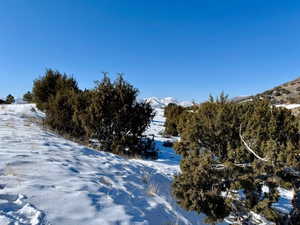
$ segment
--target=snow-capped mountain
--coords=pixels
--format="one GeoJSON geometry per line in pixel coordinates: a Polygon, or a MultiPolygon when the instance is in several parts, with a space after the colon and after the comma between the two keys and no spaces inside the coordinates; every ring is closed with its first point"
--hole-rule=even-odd
{"type": "Polygon", "coordinates": [[[150,103],[153,108],[163,108],[169,104],[172,103],[184,106],[188,106],[192,105],[192,102],[185,101],[181,102],[176,99],[172,97],[160,98],[155,97],[152,97],[144,99],[146,102],[150,103]]]}

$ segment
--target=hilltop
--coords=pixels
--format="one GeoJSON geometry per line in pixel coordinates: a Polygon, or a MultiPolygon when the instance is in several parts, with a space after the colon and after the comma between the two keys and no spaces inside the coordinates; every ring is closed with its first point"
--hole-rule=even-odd
{"type": "Polygon", "coordinates": [[[273,88],[252,96],[244,97],[236,97],[232,100],[239,102],[246,101],[253,98],[253,97],[257,97],[269,99],[272,103],[277,105],[280,104],[300,104],[300,77],[296,79],[277,86],[273,88]]]}

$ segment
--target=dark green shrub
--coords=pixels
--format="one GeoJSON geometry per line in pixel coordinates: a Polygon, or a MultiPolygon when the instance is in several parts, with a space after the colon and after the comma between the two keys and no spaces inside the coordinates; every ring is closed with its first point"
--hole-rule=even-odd
{"type": "Polygon", "coordinates": [[[23,100],[27,102],[28,103],[32,103],[33,101],[33,96],[31,92],[29,91],[23,95],[23,100]]]}
{"type": "Polygon", "coordinates": [[[154,115],[153,110],[149,104],[144,102],[137,102],[137,98],[138,90],[128,83],[120,76],[113,82],[105,75],[102,81],[96,83],[96,87],[91,92],[90,104],[88,105],[87,109],[82,112],[79,118],[83,118],[84,126],[88,135],[99,140],[102,150],[111,151],[118,154],[137,155],[143,155],[146,149],[143,148],[144,144],[142,142],[142,134],[149,125],[154,115]]]}
{"type": "Polygon", "coordinates": [[[169,141],[164,141],[163,144],[164,147],[167,147],[172,148],[173,146],[173,142],[169,141]]]}
{"type": "Polygon", "coordinates": [[[287,97],[286,102],[288,104],[299,104],[300,102],[300,98],[298,97],[287,97]]]}
{"type": "Polygon", "coordinates": [[[149,156],[153,158],[157,155],[153,140],[143,137],[143,133],[150,123],[154,115],[153,110],[149,104],[144,102],[137,102],[137,98],[138,90],[128,83],[120,76],[112,83],[106,74],[101,82],[97,81],[95,89],[82,91],[77,86],[77,82],[73,79],[52,70],[47,70],[45,76],[35,81],[33,90],[34,96],[34,100],[37,104],[39,108],[44,110],[46,114],[45,123],[50,127],[58,132],[72,137],[81,138],[87,140],[92,138],[98,140],[100,145],[96,145],[102,150],[109,151],[119,154],[149,156]]]}
{"type": "Polygon", "coordinates": [[[200,213],[205,213],[208,217],[208,221],[215,222],[223,219],[230,214],[242,213],[247,216],[250,210],[261,213],[270,220],[278,222],[280,215],[270,205],[278,200],[278,192],[276,187],[287,178],[281,175],[286,168],[299,168],[299,133],[295,118],[289,110],[273,107],[268,102],[259,100],[245,103],[236,103],[228,102],[225,97],[218,100],[205,103],[189,114],[189,118],[181,126],[180,133],[181,139],[175,146],[176,151],[183,156],[180,166],[182,173],[175,177],[173,185],[173,193],[181,206],[188,210],[194,210],[200,213]],[[245,197],[244,199],[231,198],[237,190],[243,190],[245,197]],[[267,195],[262,194],[262,185],[268,186],[270,191],[267,195]]]}
{"type": "Polygon", "coordinates": [[[15,100],[14,95],[13,97],[10,93],[6,98],[6,102],[5,100],[6,104],[11,104],[15,102],[15,100]]]}
{"type": "Polygon", "coordinates": [[[55,96],[51,96],[47,107],[46,114],[45,123],[53,129],[63,134],[67,134],[73,137],[81,137],[85,135],[84,128],[76,121],[75,117],[75,112],[79,107],[77,102],[79,97],[82,93],[72,90],[60,90],[55,96]]]}
{"type": "Polygon", "coordinates": [[[72,118],[77,127],[82,127],[84,130],[84,136],[87,136],[87,130],[88,130],[85,126],[86,122],[85,122],[88,118],[88,114],[87,110],[90,105],[91,105],[92,97],[93,92],[89,90],[86,90],[78,92],[74,99],[73,106],[74,109],[73,116],[72,118]]]}
{"type": "Polygon", "coordinates": [[[293,200],[292,201],[293,207],[293,211],[291,213],[291,224],[296,225],[300,225],[300,192],[299,192],[297,193],[296,193],[293,200]]]}
{"type": "Polygon", "coordinates": [[[33,100],[36,104],[39,109],[42,110],[47,110],[49,105],[49,99],[52,97],[56,96],[56,95],[59,91],[66,90],[70,90],[79,91],[77,83],[74,79],[69,77],[68,78],[66,74],[61,74],[60,72],[49,69],[47,69],[45,75],[34,81],[34,84],[32,92],[33,94],[33,100]]]}
{"type": "Polygon", "coordinates": [[[165,124],[165,134],[174,136],[178,136],[178,130],[177,128],[180,117],[184,110],[184,107],[177,105],[173,103],[170,103],[164,110],[164,115],[166,119],[165,124]]]}
{"type": "Polygon", "coordinates": [[[279,92],[276,92],[275,91],[274,96],[278,96],[276,97],[283,95],[279,92]]]}

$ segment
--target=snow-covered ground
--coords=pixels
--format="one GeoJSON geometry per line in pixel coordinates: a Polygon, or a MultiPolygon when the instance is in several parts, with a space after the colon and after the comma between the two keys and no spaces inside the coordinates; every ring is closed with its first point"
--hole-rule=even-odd
{"type": "Polygon", "coordinates": [[[276,107],[281,107],[289,109],[293,109],[298,108],[300,107],[300,104],[282,104],[280,105],[276,105],[276,107]]]}
{"type": "MultiPolygon", "coordinates": [[[[33,104],[26,104],[20,105],[0,105],[0,225],[132,225],[203,224],[203,216],[181,209],[172,198],[170,191],[170,186],[174,175],[179,172],[180,156],[176,155],[172,148],[163,147],[163,141],[170,140],[161,136],[165,119],[163,115],[163,108],[156,107],[156,115],[150,127],[145,133],[150,136],[155,135],[156,146],[159,150],[159,158],[155,160],[128,159],[108,153],[96,151],[70,141],[43,129],[36,124],[35,120],[44,116],[33,104]]],[[[281,197],[274,207],[284,212],[290,212],[292,192],[280,189],[281,197]]]]}
{"type": "Polygon", "coordinates": [[[170,186],[173,175],[179,171],[179,156],[170,148],[163,148],[162,143],[165,139],[158,134],[163,130],[163,109],[157,109],[157,115],[147,133],[155,135],[157,146],[160,150],[159,159],[155,161],[136,159],[126,159],[113,154],[96,151],[67,140],[38,126],[31,118],[42,118],[43,114],[37,111],[34,105],[27,104],[23,105],[0,105],[0,225],[104,225],[108,224],[121,225],[144,224],[154,225],[173,224],[202,224],[202,217],[195,213],[187,212],[179,207],[171,197],[170,186]]]}

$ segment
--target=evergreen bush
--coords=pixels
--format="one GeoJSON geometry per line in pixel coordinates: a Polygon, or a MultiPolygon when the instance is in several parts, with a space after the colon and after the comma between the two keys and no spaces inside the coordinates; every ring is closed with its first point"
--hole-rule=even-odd
{"type": "Polygon", "coordinates": [[[64,90],[71,90],[78,91],[79,89],[76,80],[67,76],[66,74],[62,74],[58,71],[55,71],[51,69],[47,69],[44,76],[40,77],[40,78],[35,80],[32,92],[33,94],[33,100],[36,104],[39,109],[44,111],[48,109],[49,105],[49,99],[55,97],[58,92],[64,90]]]}
{"type": "Polygon", "coordinates": [[[165,134],[167,135],[178,136],[178,128],[177,130],[178,123],[182,113],[184,112],[184,107],[177,105],[173,103],[170,103],[164,110],[164,115],[166,119],[165,124],[165,134]]]}
{"type": "Polygon", "coordinates": [[[14,95],[13,97],[10,93],[6,98],[6,104],[11,104],[15,102],[15,100],[14,95]]]}
{"type": "Polygon", "coordinates": [[[182,173],[175,177],[173,184],[173,193],[181,206],[188,210],[194,210],[200,213],[205,213],[211,223],[222,220],[229,215],[238,215],[242,213],[247,216],[250,210],[261,213],[268,219],[275,222],[280,222],[280,214],[270,206],[279,199],[277,188],[283,182],[292,183],[293,179],[288,178],[286,168],[299,169],[299,132],[295,118],[288,109],[273,107],[269,102],[257,99],[252,102],[242,103],[232,103],[223,94],[219,99],[207,102],[188,114],[189,118],[185,118],[185,122],[180,124],[180,141],[175,144],[175,149],[183,158],[180,165],[182,173]],[[237,191],[245,193],[243,198],[237,198],[237,191]],[[269,188],[269,193],[262,192],[264,186],[269,188]]]}
{"type": "Polygon", "coordinates": [[[138,102],[137,99],[138,90],[124,80],[121,75],[113,82],[105,75],[102,81],[97,81],[95,89],[82,91],[77,87],[77,83],[74,79],[61,74],[57,71],[47,70],[46,75],[35,81],[33,91],[34,99],[40,109],[44,110],[46,114],[45,123],[50,127],[60,133],[68,135],[72,137],[88,139],[92,138],[98,140],[101,150],[109,151],[118,154],[149,156],[156,159],[157,155],[154,144],[154,140],[144,137],[143,134],[154,116],[153,110],[149,104],[145,102],[138,102]]]}
{"type": "Polygon", "coordinates": [[[61,90],[54,95],[56,96],[52,95],[49,99],[46,114],[45,123],[53,129],[62,134],[67,134],[73,137],[81,137],[85,135],[84,129],[81,124],[76,121],[75,115],[75,111],[79,109],[76,108],[78,107],[77,100],[81,94],[80,92],[73,90],[61,90]]]}
{"type": "Polygon", "coordinates": [[[33,101],[33,96],[31,92],[29,91],[23,95],[23,100],[27,102],[28,103],[32,103],[33,101]]]}
{"type": "Polygon", "coordinates": [[[111,151],[117,154],[138,155],[146,154],[146,149],[142,148],[145,144],[142,140],[142,134],[149,125],[154,115],[153,110],[149,104],[145,102],[137,102],[137,98],[138,90],[124,80],[122,76],[120,76],[113,82],[105,75],[102,81],[96,83],[96,87],[91,92],[91,103],[80,117],[84,118],[84,126],[88,135],[93,138],[96,138],[101,143],[101,149],[111,151]]]}

